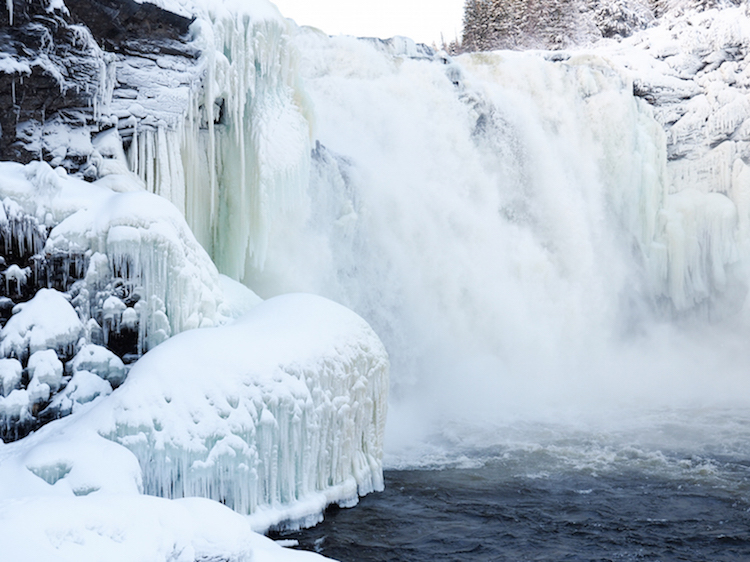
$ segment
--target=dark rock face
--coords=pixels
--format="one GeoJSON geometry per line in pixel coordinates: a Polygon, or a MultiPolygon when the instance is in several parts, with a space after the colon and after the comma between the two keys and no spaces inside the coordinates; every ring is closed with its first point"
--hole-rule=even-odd
{"type": "Polygon", "coordinates": [[[161,9],[153,4],[136,2],[132,0],[68,0],[66,4],[71,12],[71,16],[76,22],[86,25],[100,46],[107,51],[130,54],[152,53],[157,54],[186,54],[185,38],[189,32],[189,27],[193,20],[161,9]]]}
{"type": "MultiPolygon", "coordinates": [[[[0,159],[27,162],[37,159],[51,161],[62,154],[53,154],[56,142],[52,138],[62,125],[74,127],[91,127],[97,125],[94,110],[105,73],[106,59],[84,28],[71,25],[64,15],[53,11],[49,13],[41,1],[25,2],[15,0],[11,26],[8,10],[0,10],[0,52],[8,54],[16,63],[13,68],[0,67],[0,107],[6,108],[0,115],[0,159]]],[[[75,152],[57,159],[71,170],[77,170],[86,160],[86,155],[75,152]]]]}
{"type": "Polygon", "coordinates": [[[0,130],[0,159],[25,163],[35,160],[44,160],[55,166],[62,165],[71,173],[79,173],[87,179],[96,179],[97,171],[91,162],[92,152],[91,138],[96,132],[118,125],[118,120],[110,106],[113,91],[119,88],[131,91],[138,88],[117,81],[117,68],[126,58],[168,56],[194,61],[199,54],[186,41],[192,20],[163,10],[152,4],[140,4],[131,0],[70,0],[66,2],[67,12],[51,9],[49,0],[14,1],[12,16],[8,9],[0,9],[0,51],[6,64],[0,63],[0,130]]]}

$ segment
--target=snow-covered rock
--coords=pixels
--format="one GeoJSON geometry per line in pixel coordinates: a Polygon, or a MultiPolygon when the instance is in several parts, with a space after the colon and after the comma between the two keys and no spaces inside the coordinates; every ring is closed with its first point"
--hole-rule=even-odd
{"type": "Polygon", "coordinates": [[[260,528],[287,520],[309,524],[317,521],[323,508],[334,501],[349,506],[359,496],[382,488],[382,448],[388,386],[388,361],[383,345],[363,320],[341,306],[312,295],[288,295],[264,301],[235,323],[219,328],[184,332],[145,355],[133,368],[124,386],[107,401],[107,422],[97,426],[100,433],[132,450],[141,464],[145,493],[168,497],[201,496],[217,500],[241,513],[252,515],[260,528]]]}
{"type": "Polygon", "coordinates": [[[0,391],[3,397],[7,397],[10,392],[20,387],[23,371],[23,366],[16,358],[4,358],[0,360],[0,391]]]}
{"type": "Polygon", "coordinates": [[[4,357],[15,357],[24,361],[31,355],[39,351],[54,350],[61,356],[71,356],[83,328],[81,321],[65,295],[53,289],[40,289],[31,301],[17,305],[13,310],[13,315],[0,332],[0,354],[4,357]]]}
{"type": "Polygon", "coordinates": [[[28,375],[32,382],[37,381],[42,384],[47,384],[51,391],[54,392],[58,390],[62,382],[63,372],[63,365],[53,349],[45,349],[47,350],[37,351],[30,356],[27,365],[28,375]]]}
{"type": "Polygon", "coordinates": [[[68,367],[72,373],[83,371],[95,374],[109,383],[115,388],[121,384],[126,378],[126,369],[121,359],[109,350],[104,347],[92,344],[83,345],[74,358],[69,362],[68,367]]]}
{"type": "Polygon", "coordinates": [[[74,412],[82,405],[87,404],[100,396],[105,396],[111,394],[112,388],[109,382],[99,375],[85,370],[76,370],[73,375],[62,392],[55,395],[47,409],[61,417],[74,412]]]}

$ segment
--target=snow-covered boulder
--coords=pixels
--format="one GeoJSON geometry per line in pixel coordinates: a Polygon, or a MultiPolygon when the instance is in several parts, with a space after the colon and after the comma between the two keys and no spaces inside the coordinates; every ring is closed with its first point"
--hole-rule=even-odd
{"type": "Polygon", "coordinates": [[[30,416],[30,410],[32,403],[32,397],[27,389],[15,389],[10,392],[8,396],[0,398],[0,417],[6,434],[12,435],[15,428],[13,426],[18,422],[25,422],[30,416]]]}
{"type": "Polygon", "coordinates": [[[29,377],[32,381],[36,380],[40,383],[47,384],[53,392],[58,390],[62,382],[63,370],[63,365],[54,350],[50,349],[37,351],[30,356],[27,366],[29,377]]]}
{"type": "Polygon", "coordinates": [[[83,328],[83,324],[65,295],[53,289],[40,289],[31,301],[16,305],[13,310],[13,314],[0,333],[0,355],[6,357],[16,357],[23,360],[38,351],[47,350],[54,350],[61,355],[71,355],[83,328]]]}
{"type": "Polygon", "coordinates": [[[69,368],[72,373],[76,373],[80,371],[86,371],[97,375],[102,379],[109,382],[113,387],[117,387],[125,380],[126,374],[126,369],[121,359],[109,350],[104,347],[91,344],[83,346],[69,364],[69,368]]]}
{"type": "Polygon", "coordinates": [[[5,358],[0,360],[0,392],[4,398],[13,390],[19,388],[22,379],[23,367],[21,363],[16,358],[5,358]]]}
{"type": "Polygon", "coordinates": [[[85,370],[79,370],[73,374],[71,379],[63,390],[54,397],[49,406],[49,411],[55,411],[60,417],[76,411],[82,405],[87,404],[100,396],[106,396],[112,393],[112,387],[109,382],[98,375],[85,370]]]}

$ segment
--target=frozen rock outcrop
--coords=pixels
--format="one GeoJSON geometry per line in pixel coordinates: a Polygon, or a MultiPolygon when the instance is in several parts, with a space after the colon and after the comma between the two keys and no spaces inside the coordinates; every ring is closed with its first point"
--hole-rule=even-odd
{"type": "Polygon", "coordinates": [[[13,398],[4,391],[6,408],[0,412],[6,430],[0,431],[3,440],[22,436],[40,424],[70,411],[77,395],[91,396],[91,391],[78,391],[70,404],[53,399],[58,392],[63,391],[75,373],[84,371],[100,376],[108,387],[96,390],[101,395],[122,384],[127,372],[125,364],[182,330],[216,325],[224,320],[218,272],[185,223],[181,214],[166,200],[144,191],[132,175],[114,174],[92,184],[66,175],[42,162],[26,164],[0,163],[4,179],[0,186],[0,244],[6,249],[0,270],[8,279],[25,270],[23,285],[9,283],[0,287],[0,293],[8,304],[0,320],[0,357],[15,358],[28,370],[27,384],[8,383],[8,391],[19,391],[13,398]],[[33,358],[39,353],[51,353],[67,364],[65,376],[53,381],[46,375],[36,377],[33,358]]]}
{"type": "Polygon", "coordinates": [[[750,258],[746,240],[750,227],[750,174],[748,170],[750,159],[750,22],[746,5],[736,6],[734,2],[693,3],[674,1],[655,27],[641,32],[617,45],[602,45],[602,50],[630,71],[635,95],[645,99],[653,108],[655,118],[665,130],[668,161],[663,210],[660,214],[657,236],[652,253],[655,291],[662,296],[667,309],[682,315],[697,310],[710,317],[721,317],[736,309],[749,288],[744,268],[750,258]]]}
{"type": "MultiPolygon", "coordinates": [[[[164,10],[156,5],[128,0],[69,0],[64,3],[57,0],[9,0],[6,10],[0,10],[0,25],[5,31],[0,37],[0,101],[3,107],[14,109],[0,114],[0,159],[26,163],[35,160],[43,160],[92,180],[102,175],[101,156],[92,141],[95,133],[117,126],[123,113],[122,105],[135,103],[132,94],[141,84],[129,84],[126,69],[161,65],[160,72],[152,72],[151,86],[155,89],[154,79],[174,92],[168,101],[174,102],[179,89],[175,81],[181,75],[183,91],[195,76],[172,72],[173,67],[194,64],[198,52],[185,41],[191,18],[164,10]],[[118,105],[113,100],[126,100],[118,105]]],[[[163,108],[173,106],[162,97],[154,104],[163,108]]],[[[184,102],[176,111],[180,114],[186,106],[184,102]]]]}

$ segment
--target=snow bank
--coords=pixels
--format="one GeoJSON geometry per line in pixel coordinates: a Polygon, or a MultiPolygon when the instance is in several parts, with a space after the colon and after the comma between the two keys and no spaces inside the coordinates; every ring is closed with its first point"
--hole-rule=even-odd
{"type": "MultiPolygon", "coordinates": [[[[314,524],[329,503],[352,505],[359,495],[383,488],[382,453],[388,382],[388,358],[380,341],[361,318],[339,305],[312,295],[290,295],[263,302],[230,326],[181,333],[137,361],[125,383],[110,396],[79,405],[79,413],[51,423],[21,441],[0,446],[0,532],[5,560],[187,560],[217,557],[233,560],[296,559],[310,555],[287,552],[250,532],[279,524],[314,524]],[[201,496],[218,502],[196,499],[170,501],[150,495],[174,498],[201,496]]],[[[83,374],[102,380],[86,371],[78,371],[69,387],[83,374]]]]}
{"type": "Polygon", "coordinates": [[[253,532],[247,520],[218,503],[199,499],[171,501],[147,496],[89,496],[85,497],[38,497],[0,502],[0,539],[3,545],[3,560],[7,562],[24,562],[30,560],[53,562],[185,562],[216,560],[236,562],[271,562],[324,561],[325,557],[312,553],[285,549],[267,538],[253,532]]]}

